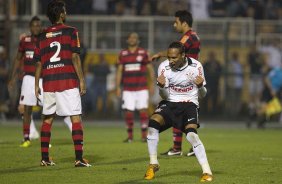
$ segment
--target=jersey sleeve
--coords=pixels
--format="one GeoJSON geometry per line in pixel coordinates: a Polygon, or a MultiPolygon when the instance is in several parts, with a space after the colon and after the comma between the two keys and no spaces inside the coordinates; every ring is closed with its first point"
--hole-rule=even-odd
{"type": "Polygon", "coordinates": [[[78,30],[76,29],[75,28],[71,36],[71,48],[73,53],[77,53],[80,54],[80,42],[78,34],[78,30]]]}

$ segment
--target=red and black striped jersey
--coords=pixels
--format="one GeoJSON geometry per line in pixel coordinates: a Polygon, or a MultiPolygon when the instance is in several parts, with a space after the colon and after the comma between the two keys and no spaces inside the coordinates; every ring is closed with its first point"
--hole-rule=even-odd
{"type": "Polygon", "coordinates": [[[196,32],[189,30],[181,37],[180,41],[185,47],[185,53],[186,57],[191,57],[195,59],[198,59],[200,50],[200,40],[196,32]]]}
{"type": "Polygon", "coordinates": [[[147,82],[147,66],[145,66],[149,63],[148,58],[148,54],[146,50],[142,48],[138,48],[134,51],[136,52],[131,52],[127,49],[121,51],[119,55],[119,59],[118,64],[119,64],[123,65],[122,78],[122,80],[123,90],[128,91],[137,91],[141,90],[148,89],[147,82]]]}
{"type": "Polygon", "coordinates": [[[80,44],[78,36],[78,32],[76,28],[72,27],[62,24],[56,24],[46,28],[40,36],[38,44],[38,50],[36,56],[38,62],[39,60],[42,64],[42,68],[43,88],[44,92],[58,92],[63,91],[68,89],[77,88],[79,85],[79,81],[72,62],[72,53],[80,53],[80,44]]]}
{"type": "Polygon", "coordinates": [[[19,44],[18,51],[19,52],[23,54],[23,69],[24,75],[30,75],[34,76],[35,72],[35,67],[36,61],[34,58],[34,54],[36,47],[36,43],[38,40],[39,39],[35,36],[26,36],[22,38],[19,44]]]}

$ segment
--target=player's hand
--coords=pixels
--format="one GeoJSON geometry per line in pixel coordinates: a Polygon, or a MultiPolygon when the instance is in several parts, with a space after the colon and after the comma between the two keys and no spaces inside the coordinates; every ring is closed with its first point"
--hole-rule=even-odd
{"type": "Polygon", "coordinates": [[[164,72],[160,73],[162,74],[157,78],[157,85],[162,88],[165,86],[166,81],[166,77],[164,76],[164,72]]]}
{"type": "Polygon", "coordinates": [[[80,81],[80,94],[81,96],[85,94],[86,94],[86,85],[84,80],[80,81]]]}
{"type": "Polygon", "coordinates": [[[37,98],[38,100],[39,98],[40,93],[41,95],[41,91],[38,85],[35,85],[35,94],[37,98]]]}
{"type": "Polygon", "coordinates": [[[116,93],[117,97],[121,97],[121,88],[119,87],[116,88],[116,93]]]}
{"type": "Polygon", "coordinates": [[[194,82],[197,86],[199,88],[203,86],[204,78],[202,76],[198,75],[195,79],[194,82]]]}

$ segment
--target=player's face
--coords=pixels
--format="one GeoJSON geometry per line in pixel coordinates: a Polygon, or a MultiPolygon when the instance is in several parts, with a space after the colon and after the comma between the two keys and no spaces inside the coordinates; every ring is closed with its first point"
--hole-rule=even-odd
{"type": "Polygon", "coordinates": [[[38,35],[41,31],[42,27],[41,26],[41,22],[39,21],[33,21],[30,26],[30,30],[33,36],[34,35],[38,35]]]}
{"type": "Polygon", "coordinates": [[[128,45],[131,46],[137,46],[139,42],[139,39],[138,34],[134,33],[130,34],[127,40],[128,45]]]}
{"type": "Polygon", "coordinates": [[[168,58],[170,67],[175,69],[180,68],[183,64],[184,59],[185,55],[184,52],[182,55],[179,50],[180,49],[175,48],[171,48],[169,49],[168,50],[167,56],[168,58]]]}
{"type": "Polygon", "coordinates": [[[173,25],[176,31],[180,33],[182,33],[182,24],[179,19],[179,17],[175,17],[174,25],[173,25]]]}

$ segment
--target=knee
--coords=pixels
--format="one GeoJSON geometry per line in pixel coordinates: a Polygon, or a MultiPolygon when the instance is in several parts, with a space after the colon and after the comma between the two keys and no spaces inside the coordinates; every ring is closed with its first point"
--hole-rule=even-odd
{"type": "Polygon", "coordinates": [[[149,128],[153,128],[157,130],[159,130],[161,125],[160,124],[159,122],[154,119],[150,119],[149,122],[148,126],[149,128]]]}

